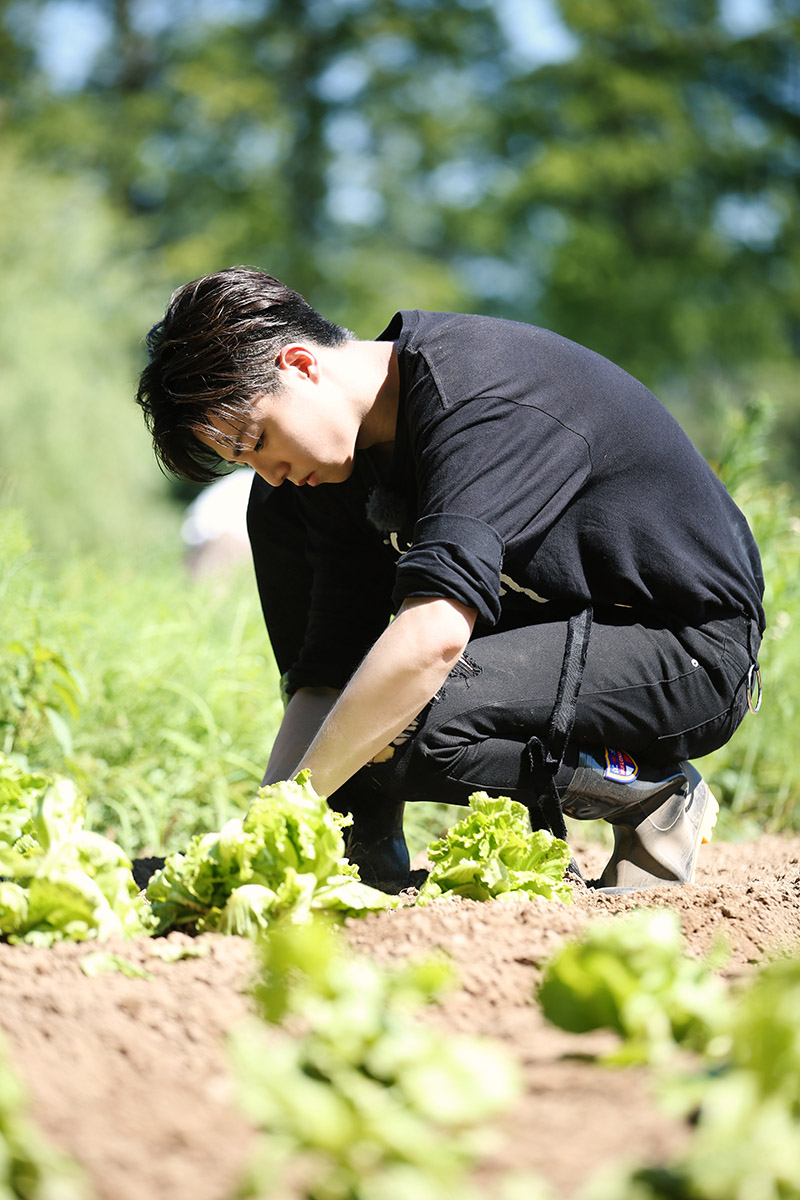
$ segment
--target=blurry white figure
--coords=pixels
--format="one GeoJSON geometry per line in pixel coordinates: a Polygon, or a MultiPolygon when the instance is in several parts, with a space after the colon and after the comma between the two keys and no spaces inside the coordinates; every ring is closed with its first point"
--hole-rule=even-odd
{"type": "Polygon", "coordinates": [[[180,534],[187,549],[187,563],[190,571],[196,578],[219,572],[249,556],[250,550],[246,525],[246,512],[254,471],[250,468],[241,467],[218,479],[203,490],[187,508],[180,534]]]}

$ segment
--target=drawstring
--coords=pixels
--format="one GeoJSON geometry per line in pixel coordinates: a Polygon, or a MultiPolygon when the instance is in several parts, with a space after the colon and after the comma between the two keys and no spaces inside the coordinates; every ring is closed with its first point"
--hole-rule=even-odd
{"type": "Polygon", "coordinates": [[[556,699],[545,741],[534,735],[526,743],[540,819],[539,827],[548,829],[557,837],[565,839],[567,833],[560,800],[556,785],[556,775],[562,763],[575,720],[578,696],[584,670],[593,615],[592,607],[588,607],[569,619],[565,647],[556,699]]]}

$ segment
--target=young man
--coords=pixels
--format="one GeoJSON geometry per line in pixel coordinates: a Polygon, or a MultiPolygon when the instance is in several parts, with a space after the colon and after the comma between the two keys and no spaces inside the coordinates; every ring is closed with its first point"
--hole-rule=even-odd
{"type": "Polygon", "coordinates": [[[401,882],[409,870],[401,822],[404,802],[428,799],[463,805],[474,789],[510,796],[527,805],[533,825],[565,836],[563,814],[612,822],[616,847],[599,885],[626,888],[688,881],[716,815],[717,803],[688,761],[727,742],[749,708],[764,624],[760,559],[745,519],[677,424],[646,387],[600,356],[543,329],[480,316],[399,312],[375,341],[361,341],[323,319],[296,293],[256,269],[231,268],[181,287],[148,338],[150,357],[137,394],[163,466],[192,480],[211,479],[219,458],[256,469],[248,520],[263,611],[289,702],[267,766],[267,783],[310,768],[315,789],[355,818],[351,852],[367,877],[401,882]]]}

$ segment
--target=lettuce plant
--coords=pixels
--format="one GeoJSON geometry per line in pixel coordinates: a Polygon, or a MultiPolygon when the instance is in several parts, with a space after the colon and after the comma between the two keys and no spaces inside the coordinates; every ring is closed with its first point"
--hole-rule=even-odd
{"type": "Polygon", "coordinates": [[[580,939],[568,942],[548,964],[537,994],[546,1017],[561,1028],[576,1033],[602,1028],[614,1029],[624,1041],[620,1050],[612,1056],[615,1061],[651,1061],[668,1057],[677,1044],[704,1050],[715,1030],[723,1028],[729,1011],[727,990],[708,963],[687,957],[679,919],[673,911],[664,909],[639,909],[627,915],[593,921],[580,939]]]}
{"type": "Polygon", "coordinates": [[[100,835],[84,829],[85,799],[70,780],[28,772],[4,756],[0,756],[0,937],[46,946],[60,940],[106,939],[114,935],[132,936],[145,930],[146,906],[139,899],[130,861],[117,845],[100,835]]]}
{"type": "Polygon", "coordinates": [[[571,888],[564,878],[571,856],[567,843],[542,830],[532,833],[528,813],[523,805],[506,797],[491,799],[485,792],[476,792],[469,798],[469,812],[443,836],[429,847],[427,853],[432,865],[429,876],[420,891],[418,903],[425,904],[447,892],[477,900],[500,899],[519,894],[538,895],[571,903],[571,888]]]}
{"type": "Polygon", "coordinates": [[[334,934],[317,921],[303,927],[280,921],[260,943],[263,966],[255,994],[262,1021],[252,1020],[237,1031],[232,1048],[245,1109],[262,1131],[258,1156],[242,1196],[282,1195],[287,1179],[304,1181],[299,1193],[309,1200],[438,1200],[445,1195],[477,1200],[468,1177],[478,1151],[475,1135],[482,1123],[504,1111],[518,1095],[520,1082],[513,1063],[499,1046],[477,1038],[441,1035],[417,1017],[420,1008],[452,980],[452,968],[439,959],[384,972],[366,960],[345,953],[334,934]]]}
{"type": "Polygon", "coordinates": [[[581,1200],[789,1200],[800,1195],[800,957],[796,956],[770,963],[742,988],[732,990],[729,1004],[724,1005],[715,1036],[706,1043],[699,1073],[694,1065],[688,1073],[672,1067],[660,1090],[672,1109],[692,1119],[693,1134],[684,1151],[669,1164],[628,1169],[624,1165],[593,1180],[581,1194],[581,1200]]]}
{"type": "Polygon", "coordinates": [[[146,890],[159,934],[174,928],[250,935],[265,930],[276,917],[289,913],[296,919],[305,919],[315,910],[331,910],[352,913],[391,908],[396,901],[362,882],[357,868],[345,859],[342,830],[353,819],[334,812],[310,785],[306,771],[295,781],[282,782],[261,789],[243,820],[231,819],[220,831],[192,838],[185,854],[169,854],[163,868],[153,876],[146,890]]]}

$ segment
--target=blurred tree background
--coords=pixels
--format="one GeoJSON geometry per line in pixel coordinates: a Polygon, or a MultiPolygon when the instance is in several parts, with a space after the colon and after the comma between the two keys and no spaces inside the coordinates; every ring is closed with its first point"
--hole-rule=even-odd
{"type": "Polygon", "coordinates": [[[2,196],[0,305],[4,394],[0,471],[32,516],[38,536],[53,541],[53,520],[81,543],[103,538],[127,507],[161,516],[159,492],[129,400],[145,330],[161,311],[173,285],[236,261],[261,265],[307,294],[313,303],[363,336],[375,335],[397,306],[440,307],[502,314],[546,325],[609,356],[650,384],[679,414],[712,457],[718,406],[768,385],[784,411],[774,455],[774,470],[789,476],[800,470],[795,399],[800,334],[800,141],[800,5],[794,0],[145,0],[0,0],[0,185],[2,196]]]}
{"type": "MultiPolygon", "coordinates": [[[[795,483],[800,472],[800,221],[800,3],[796,0],[0,0],[0,503],[22,509],[35,545],[55,563],[82,553],[149,563],[166,548],[178,559],[179,494],[158,474],[133,396],[145,331],[160,316],[173,286],[238,261],[261,266],[305,293],[316,306],[363,337],[375,336],[398,306],[480,311],[546,325],[610,357],[642,379],[675,411],[713,463],[723,459],[723,420],[762,392],[771,394],[778,414],[759,467],[774,481],[795,483]]],[[[777,492],[787,521],[790,492],[777,492]]]]}

